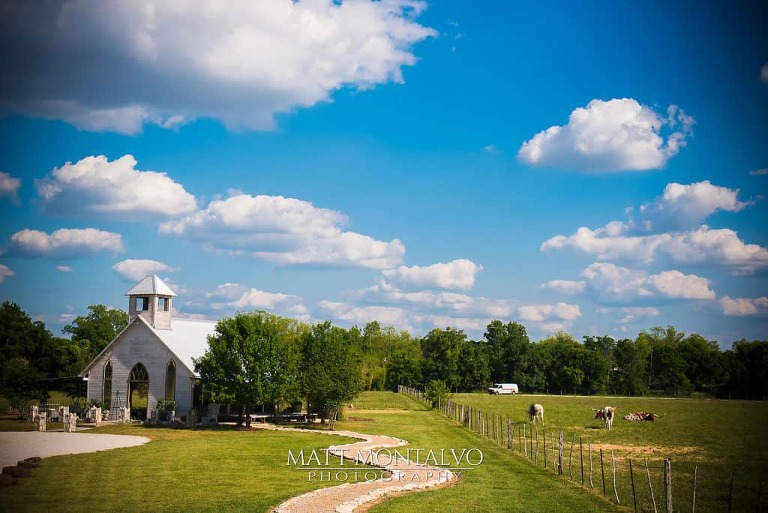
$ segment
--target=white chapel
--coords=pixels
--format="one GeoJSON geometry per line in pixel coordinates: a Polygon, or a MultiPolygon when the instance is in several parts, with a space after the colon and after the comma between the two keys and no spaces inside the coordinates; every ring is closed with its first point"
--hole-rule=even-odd
{"type": "Polygon", "coordinates": [[[194,359],[202,356],[208,347],[207,337],[214,333],[216,322],[210,321],[172,318],[174,293],[156,274],[143,279],[126,293],[129,301],[129,323],[80,374],[87,380],[87,399],[102,401],[102,408],[110,410],[112,416],[116,416],[120,407],[130,407],[132,419],[146,420],[147,413],[156,407],[158,401],[175,401],[176,415],[184,418],[193,407],[199,409],[202,391],[199,376],[194,370],[194,359]]]}

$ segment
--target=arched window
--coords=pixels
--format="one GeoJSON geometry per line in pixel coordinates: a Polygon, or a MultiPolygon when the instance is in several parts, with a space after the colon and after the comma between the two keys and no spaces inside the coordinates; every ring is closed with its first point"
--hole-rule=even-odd
{"type": "Polygon", "coordinates": [[[165,389],[165,401],[171,401],[175,400],[176,371],[176,367],[174,362],[170,361],[167,366],[166,372],[165,389]]]}
{"type": "Polygon", "coordinates": [[[146,367],[142,363],[138,363],[132,368],[129,379],[129,383],[128,404],[131,410],[132,419],[145,420],[147,411],[148,403],[149,377],[146,367]]]}
{"type": "Polygon", "coordinates": [[[111,409],[112,387],[112,366],[110,360],[105,364],[104,371],[103,382],[102,401],[103,407],[107,409],[111,409]]]}

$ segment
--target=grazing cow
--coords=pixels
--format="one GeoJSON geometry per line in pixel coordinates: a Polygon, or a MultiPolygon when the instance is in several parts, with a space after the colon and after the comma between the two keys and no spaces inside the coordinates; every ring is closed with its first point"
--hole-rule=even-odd
{"type": "Polygon", "coordinates": [[[613,421],[615,414],[615,407],[607,406],[599,410],[593,409],[595,412],[595,419],[601,419],[604,421],[604,425],[606,429],[611,430],[613,421]]]}
{"type": "Polygon", "coordinates": [[[544,407],[540,404],[536,403],[530,405],[528,409],[528,413],[530,422],[535,423],[537,420],[543,423],[544,407]]]}

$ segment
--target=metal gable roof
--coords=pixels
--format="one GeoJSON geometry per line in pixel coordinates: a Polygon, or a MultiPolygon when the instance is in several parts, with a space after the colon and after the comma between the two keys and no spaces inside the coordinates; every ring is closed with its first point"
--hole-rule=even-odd
{"type": "Polygon", "coordinates": [[[172,296],[176,296],[172,289],[165,284],[158,276],[154,274],[146,277],[125,294],[129,296],[136,295],[151,295],[172,296]]]}
{"type": "Polygon", "coordinates": [[[202,357],[208,348],[208,336],[215,333],[216,322],[190,319],[172,319],[171,330],[153,330],[160,340],[178,357],[179,361],[187,367],[195,376],[199,376],[194,370],[194,359],[202,357]]]}
{"type": "Polygon", "coordinates": [[[164,344],[168,347],[178,360],[180,364],[184,365],[194,376],[199,377],[198,373],[194,371],[194,359],[202,357],[208,348],[208,336],[215,333],[216,322],[212,321],[185,319],[172,319],[172,330],[155,330],[142,317],[137,316],[123,331],[95,357],[79,375],[84,376],[90,371],[93,365],[102,355],[113,347],[119,340],[124,338],[130,326],[137,323],[146,327],[164,344]]]}

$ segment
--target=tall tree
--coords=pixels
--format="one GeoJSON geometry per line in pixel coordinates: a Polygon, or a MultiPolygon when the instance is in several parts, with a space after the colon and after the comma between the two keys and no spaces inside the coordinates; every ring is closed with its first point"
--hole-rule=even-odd
{"type": "Polygon", "coordinates": [[[648,392],[647,369],[647,363],[650,352],[650,345],[647,339],[639,336],[637,340],[625,339],[617,341],[614,353],[617,370],[612,375],[615,379],[611,380],[612,393],[624,395],[642,395],[648,392]]]}
{"type": "Polygon", "coordinates": [[[752,399],[768,399],[768,341],[753,341],[741,340],[734,343],[731,350],[725,352],[727,373],[728,374],[725,393],[730,397],[752,399]]]}
{"type": "Polygon", "coordinates": [[[491,382],[491,376],[489,352],[489,345],[483,342],[466,341],[462,344],[459,361],[458,371],[461,378],[460,389],[467,392],[481,390],[485,391],[485,389],[491,382]]]}
{"type": "Polygon", "coordinates": [[[82,368],[92,361],[128,324],[128,314],[122,310],[99,305],[89,305],[87,314],[76,317],[71,323],[63,327],[63,333],[71,335],[71,341],[80,347],[82,368]]]}
{"type": "Polygon", "coordinates": [[[417,387],[423,385],[422,372],[422,355],[420,347],[416,342],[396,348],[390,355],[387,362],[386,389],[393,391],[397,391],[398,384],[411,387],[417,387]]]}
{"type": "Polygon", "coordinates": [[[672,326],[662,327],[658,326],[652,328],[649,332],[641,331],[637,339],[646,341],[650,349],[648,357],[648,389],[653,390],[662,390],[670,392],[681,389],[689,389],[690,385],[684,373],[685,363],[680,358],[678,351],[678,346],[681,340],[685,337],[684,333],[678,331],[672,326]]]}
{"type": "Polygon", "coordinates": [[[342,406],[352,400],[357,394],[360,388],[360,363],[354,356],[353,345],[350,341],[348,333],[342,328],[332,326],[329,321],[314,326],[301,337],[301,375],[303,388],[308,405],[311,410],[320,414],[322,419],[331,419],[331,428],[342,406]]]}
{"type": "Polygon", "coordinates": [[[685,372],[695,390],[699,392],[711,392],[716,393],[724,378],[724,358],[717,342],[709,341],[697,334],[691,334],[681,341],[679,345],[679,351],[682,359],[685,363],[686,368],[685,372]]]}
{"type": "Polygon", "coordinates": [[[439,329],[435,328],[422,338],[421,345],[423,356],[422,372],[424,381],[441,380],[453,391],[461,385],[461,378],[459,374],[459,360],[463,344],[466,340],[466,336],[463,331],[452,328],[439,329]]]}
{"type": "Polygon", "coordinates": [[[508,382],[513,381],[529,389],[531,384],[527,381],[531,344],[525,328],[522,324],[515,322],[504,324],[498,320],[494,320],[487,326],[484,337],[489,346],[489,351],[491,378],[494,382],[508,382]]]}
{"type": "Polygon", "coordinates": [[[297,379],[297,337],[302,325],[293,320],[258,311],[250,313],[240,313],[231,318],[225,318],[218,322],[214,334],[208,338],[209,347],[204,355],[196,362],[195,367],[207,388],[214,394],[217,400],[241,405],[248,413],[252,405],[268,403],[278,405],[285,400],[292,400],[298,396],[297,379]]]}

